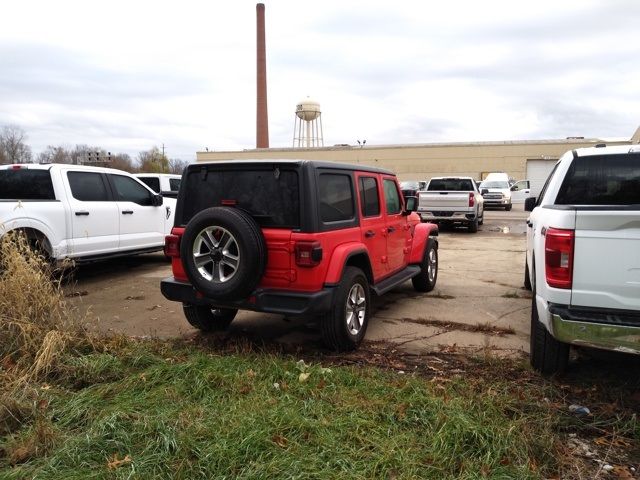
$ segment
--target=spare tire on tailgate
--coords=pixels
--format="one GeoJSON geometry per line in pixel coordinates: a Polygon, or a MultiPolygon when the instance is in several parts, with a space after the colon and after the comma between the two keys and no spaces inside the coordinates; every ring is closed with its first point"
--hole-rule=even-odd
{"type": "Polygon", "coordinates": [[[181,240],[180,253],[187,277],[195,288],[209,298],[221,300],[234,300],[244,298],[254,290],[263,275],[266,263],[266,244],[259,225],[248,213],[233,207],[212,207],[198,213],[188,223],[181,240]]]}

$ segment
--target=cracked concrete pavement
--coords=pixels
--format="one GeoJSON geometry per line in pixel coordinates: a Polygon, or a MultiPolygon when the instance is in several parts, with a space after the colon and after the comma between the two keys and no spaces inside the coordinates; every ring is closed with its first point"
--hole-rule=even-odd
{"type": "MultiPolygon", "coordinates": [[[[530,293],[522,289],[525,245],[524,222],[527,216],[520,204],[510,212],[486,211],[485,223],[477,234],[469,234],[463,229],[442,229],[440,237],[438,282],[434,291],[426,294],[416,293],[409,281],[373,302],[373,314],[365,339],[391,341],[405,351],[419,353],[433,351],[481,351],[486,349],[506,355],[528,351],[529,333],[530,293]]],[[[164,299],[159,290],[159,281],[170,274],[170,266],[161,254],[151,254],[84,266],[78,270],[75,283],[65,286],[70,303],[78,307],[92,328],[140,336],[146,335],[167,338],[193,334],[197,332],[184,320],[181,305],[164,299]]],[[[320,343],[319,329],[312,319],[294,318],[251,312],[240,312],[230,327],[230,332],[297,344],[320,343]]]]}

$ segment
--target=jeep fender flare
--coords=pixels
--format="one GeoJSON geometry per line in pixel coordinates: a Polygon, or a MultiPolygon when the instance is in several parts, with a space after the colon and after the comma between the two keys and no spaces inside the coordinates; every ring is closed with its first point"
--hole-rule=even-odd
{"type": "Polygon", "coordinates": [[[351,258],[358,256],[362,256],[366,259],[363,265],[359,265],[364,262],[357,262],[355,266],[360,267],[368,278],[372,283],[372,272],[369,259],[369,252],[365,245],[359,242],[352,242],[340,245],[333,250],[325,279],[325,285],[336,285],[340,282],[345,267],[351,258]]]}
{"type": "Polygon", "coordinates": [[[409,257],[409,264],[417,264],[422,262],[423,257],[429,238],[437,237],[439,232],[437,225],[432,223],[420,223],[415,226],[411,250],[409,257]]]}

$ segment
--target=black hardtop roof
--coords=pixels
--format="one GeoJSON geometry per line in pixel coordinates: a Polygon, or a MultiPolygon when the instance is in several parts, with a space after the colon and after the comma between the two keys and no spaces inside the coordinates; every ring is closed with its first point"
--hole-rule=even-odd
{"type": "Polygon", "coordinates": [[[389,170],[381,168],[363,165],[342,163],[326,161],[308,160],[298,159],[300,160],[284,159],[258,159],[254,160],[233,160],[209,162],[199,162],[188,165],[188,170],[199,170],[204,166],[210,166],[219,165],[228,168],[228,166],[247,166],[256,165],[262,167],[272,165],[303,166],[307,165],[313,168],[320,168],[356,171],[360,171],[385,174],[395,176],[396,174],[389,170]]]}

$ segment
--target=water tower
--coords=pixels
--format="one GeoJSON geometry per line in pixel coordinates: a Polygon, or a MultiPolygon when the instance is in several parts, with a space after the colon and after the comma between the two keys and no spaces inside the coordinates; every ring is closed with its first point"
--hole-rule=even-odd
{"type": "Polygon", "coordinates": [[[318,147],[324,146],[320,104],[308,97],[300,102],[296,106],[293,143],[293,147],[303,148],[318,147]]]}

